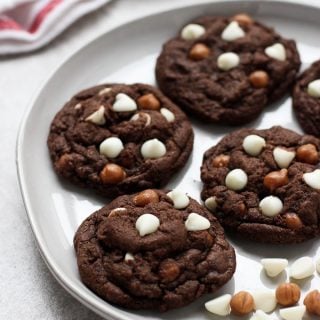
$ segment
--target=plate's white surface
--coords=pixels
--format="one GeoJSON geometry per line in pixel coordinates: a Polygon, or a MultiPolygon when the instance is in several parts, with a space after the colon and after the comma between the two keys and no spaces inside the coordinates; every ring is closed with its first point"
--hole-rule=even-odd
{"type": "MultiPolygon", "coordinates": [[[[154,70],[155,60],[164,42],[175,34],[179,28],[194,17],[205,14],[230,15],[239,12],[249,12],[256,18],[274,27],[283,35],[297,41],[304,68],[320,56],[319,23],[320,9],[281,2],[259,1],[230,1],[203,4],[162,13],[142,19],[116,29],[98,38],[69,59],[52,75],[33,101],[21,127],[17,147],[18,172],[22,191],[30,222],[45,261],[59,282],[74,296],[86,305],[106,318],[131,320],[146,319],[214,319],[211,315],[204,310],[203,302],[224,293],[232,293],[239,290],[253,290],[261,287],[274,288],[282,281],[286,281],[286,275],[282,274],[274,280],[268,279],[261,270],[259,259],[266,257],[279,257],[288,258],[291,262],[302,256],[320,257],[319,240],[310,241],[303,244],[291,246],[274,246],[251,243],[230,238],[237,251],[237,270],[233,279],[223,288],[213,295],[208,295],[187,307],[162,314],[151,312],[129,312],[112,306],[100,299],[83,285],[79,278],[72,242],[74,233],[82,220],[105,203],[104,199],[82,189],[77,188],[57,178],[52,169],[46,145],[46,140],[50,123],[54,115],[73,94],[82,89],[106,81],[131,83],[136,81],[154,84],[154,70]]],[[[194,151],[187,165],[171,182],[169,187],[179,187],[198,200],[201,187],[199,172],[203,152],[218,141],[222,136],[235,128],[204,125],[192,120],[195,133],[194,151]]],[[[249,124],[248,127],[265,128],[278,124],[301,132],[291,111],[291,98],[285,98],[275,106],[271,106],[255,121],[249,124]]],[[[303,292],[320,287],[320,276],[316,273],[313,278],[300,282],[303,292]]]]}

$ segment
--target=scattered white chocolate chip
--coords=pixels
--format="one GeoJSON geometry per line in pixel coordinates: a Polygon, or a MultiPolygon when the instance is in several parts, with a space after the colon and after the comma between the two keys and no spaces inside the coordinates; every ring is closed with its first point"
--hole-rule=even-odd
{"type": "Polygon", "coordinates": [[[240,27],[238,22],[237,21],[233,21],[229,23],[223,31],[221,35],[221,38],[226,41],[233,41],[237,39],[245,36],[245,34],[244,30],[240,27]]]}
{"type": "Polygon", "coordinates": [[[188,216],[187,220],[185,222],[185,226],[188,231],[200,231],[205,230],[210,228],[210,221],[206,218],[196,213],[190,213],[188,216]]]}
{"type": "Polygon", "coordinates": [[[136,121],[141,117],[145,118],[146,120],[145,127],[149,126],[151,122],[151,117],[148,113],[142,112],[140,112],[132,116],[130,120],[132,121],[136,121]]]}
{"type": "Polygon", "coordinates": [[[312,259],[309,257],[302,257],[298,259],[291,265],[290,270],[290,277],[294,278],[295,279],[303,279],[311,276],[315,271],[315,266],[312,259]]]}
{"type": "Polygon", "coordinates": [[[141,147],[141,153],[144,159],[156,159],[161,157],[165,155],[166,153],[166,147],[162,142],[157,139],[152,139],[145,141],[141,147]]]}
{"type": "Polygon", "coordinates": [[[215,212],[215,211],[217,207],[216,198],[217,197],[213,196],[208,198],[205,200],[205,205],[211,212],[215,212]]]}
{"type": "Polygon", "coordinates": [[[175,116],[174,113],[169,110],[170,109],[165,108],[161,108],[160,111],[160,112],[163,116],[168,122],[173,122],[175,120],[175,116]]]}
{"type": "Polygon", "coordinates": [[[130,97],[126,94],[122,93],[118,93],[115,98],[115,101],[112,107],[113,111],[118,112],[128,112],[132,111],[137,110],[137,105],[135,101],[130,97]]]}
{"type": "Polygon", "coordinates": [[[250,319],[251,320],[267,320],[271,319],[269,315],[268,315],[264,312],[261,310],[256,310],[256,311],[252,316],[250,319]]]}
{"type": "Polygon", "coordinates": [[[255,291],[251,292],[252,295],[254,300],[255,305],[255,309],[259,309],[263,311],[268,313],[273,311],[276,307],[277,306],[277,302],[274,290],[264,289],[260,289],[255,291]]]}
{"type": "Polygon", "coordinates": [[[81,103],[77,103],[74,107],[74,109],[79,110],[77,109],[81,109],[82,106],[81,103]]]}
{"type": "Polygon", "coordinates": [[[243,189],[247,185],[248,179],[247,174],[241,169],[234,169],[227,174],[225,181],[226,186],[230,189],[233,190],[238,191],[243,189]]]}
{"type": "Polygon", "coordinates": [[[268,258],[264,259],[261,259],[261,263],[266,272],[266,274],[270,277],[275,277],[281,273],[288,265],[288,261],[287,259],[275,258],[268,258]]]}
{"type": "Polygon", "coordinates": [[[316,269],[319,274],[320,274],[320,259],[319,257],[316,261],[316,269]]]}
{"type": "Polygon", "coordinates": [[[104,106],[100,106],[99,109],[86,118],[85,121],[91,122],[98,125],[104,125],[105,123],[105,118],[104,114],[105,110],[104,106]]]}
{"type": "Polygon", "coordinates": [[[205,303],[205,306],[206,310],[214,314],[221,316],[225,316],[229,314],[231,310],[230,306],[230,302],[232,297],[230,294],[226,294],[209,301],[205,303]]]}
{"type": "Polygon", "coordinates": [[[266,143],[265,139],[257,135],[249,135],[245,137],[243,141],[243,147],[246,153],[252,156],[257,156],[261,153],[262,149],[266,146],[266,143]]]}
{"type": "Polygon", "coordinates": [[[306,306],[304,305],[300,305],[302,306],[296,306],[287,308],[283,308],[279,310],[279,313],[281,317],[285,320],[301,320],[303,317],[306,311],[306,306]]]}
{"type": "Polygon", "coordinates": [[[188,24],[182,29],[181,33],[181,37],[186,40],[192,40],[197,38],[201,36],[205,33],[205,28],[202,26],[198,24],[188,24]]]}
{"type": "Polygon", "coordinates": [[[227,71],[238,66],[240,62],[240,58],[239,57],[236,53],[232,52],[227,52],[227,53],[220,54],[217,60],[217,64],[218,68],[222,70],[227,71]]]}
{"type": "Polygon", "coordinates": [[[274,148],[273,153],[274,159],[277,164],[281,169],[284,168],[288,168],[290,164],[295,157],[296,153],[293,151],[289,151],[279,147],[275,147],[277,148],[274,148]]]}
{"type": "Polygon", "coordinates": [[[107,87],[105,88],[101,90],[100,90],[98,94],[101,96],[108,93],[113,89],[107,87]]]}
{"type": "Polygon", "coordinates": [[[313,97],[318,98],[320,97],[320,79],[318,79],[313,81],[312,81],[308,84],[307,91],[308,94],[313,97]]]}
{"type": "Polygon", "coordinates": [[[277,60],[281,61],[285,61],[286,59],[286,51],[284,45],[280,43],[277,43],[273,45],[266,48],[265,49],[265,54],[270,57],[277,60]]]}
{"type": "Polygon", "coordinates": [[[167,192],[167,196],[173,201],[175,210],[176,209],[183,209],[187,207],[189,205],[190,201],[189,197],[183,192],[177,189],[175,189],[168,193],[167,192]]]}
{"type": "Polygon", "coordinates": [[[303,174],[303,180],[304,180],[306,184],[315,189],[320,189],[320,169],[317,169],[312,172],[306,173],[303,174]]]}
{"type": "Polygon", "coordinates": [[[272,217],[278,214],[282,211],[283,205],[282,201],[277,197],[275,196],[267,196],[261,200],[259,206],[261,210],[263,215],[270,217],[272,217]]]}
{"type": "Polygon", "coordinates": [[[131,260],[132,262],[134,260],[134,256],[130,253],[129,252],[125,254],[124,260],[127,262],[131,260]]]}
{"type": "Polygon", "coordinates": [[[136,221],[136,228],[138,231],[140,236],[142,237],[149,234],[154,232],[157,231],[157,230],[160,225],[160,220],[154,215],[146,213],[146,214],[141,215],[136,221]]]}
{"type": "Polygon", "coordinates": [[[102,154],[109,158],[116,158],[124,148],[122,141],[118,138],[116,137],[112,137],[105,139],[100,145],[99,150],[100,154],[102,154]]]}

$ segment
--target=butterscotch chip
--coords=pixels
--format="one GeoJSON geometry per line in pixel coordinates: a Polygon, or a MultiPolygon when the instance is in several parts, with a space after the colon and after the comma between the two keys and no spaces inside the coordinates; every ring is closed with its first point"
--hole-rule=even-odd
{"type": "Polygon", "coordinates": [[[254,20],[248,15],[243,13],[239,13],[241,14],[238,14],[232,17],[232,20],[236,21],[240,24],[247,26],[248,26],[254,23],[254,20]]]}
{"type": "Polygon", "coordinates": [[[233,296],[230,302],[231,311],[236,315],[240,315],[240,316],[248,314],[254,310],[254,300],[252,296],[249,292],[243,291],[239,292],[233,296]]]}
{"type": "Polygon", "coordinates": [[[155,110],[159,110],[161,106],[160,102],[156,97],[155,95],[151,93],[152,94],[146,94],[140,97],[139,97],[137,101],[140,108],[144,109],[155,110]]]}
{"type": "Polygon", "coordinates": [[[230,160],[230,156],[226,155],[219,155],[213,159],[212,163],[213,167],[227,167],[230,160]]]}
{"type": "Polygon", "coordinates": [[[309,292],[305,298],[303,303],[306,307],[307,311],[312,314],[320,316],[320,293],[318,290],[314,290],[310,292],[309,292]]]}
{"type": "Polygon", "coordinates": [[[249,80],[253,87],[258,88],[264,88],[268,86],[269,82],[269,78],[268,74],[264,71],[255,71],[249,75],[249,80]]]}
{"type": "Polygon", "coordinates": [[[119,166],[115,164],[109,163],[104,167],[100,174],[100,177],[103,183],[108,184],[115,184],[119,183],[125,179],[126,175],[125,171],[119,166]]]}
{"type": "Polygon", "coordinates": [[[299,301],[301,293],[300,289],[298,285],[294,283],[283,283],[278,286],[276,290],[276,298],[278,303],[282,306],[288,307],[294,305],[299,301]]]}
{"type": "Polygon", "coordinates": [[[289,229],[297,230],[303,227],[302,221],[301,220],[299,216],[295,213],[289,213],[285,214],[285,221],[289,229]]]}
{"type": "Polygon", "coordinates": [[[235,254],[233,249],[224,237],[224,232],[217,220],[202,206],[191,198],[185,207],[177,209],[165,191],[152,189],[145,192],[154,191],[158,196],[158,201],[151,204],[146,207],[136,204],[138,195],[145,194],[144,191],[133,195],[120,196],[87,218],[81,225],[75,235],[74,242],[79,270],[81,278],[85,285],[103,299],[113,304],[132,309],[147,309],[164,311],[187,305],[206,293],[211,293],[217,290],[231,278],[235,270],[235,254]],[[208,222],[206,230],[191,230],[186,223],[187,219],[194,214],[208,222]]]}
{"type": "Polygon", "coordinates": [[[152,86],[141,84],[126,85],[122,84],[106,84],[93,87],[80,92],[70,99],[57,114],[53,120],[51,125],[47,143],[55,171],[61,176],[79,186],[90,188],[107,197],[113,197],[120,194],[136,192],[149,188],[160,187],[166,184],[175,173],[184,166],[192,150],[193,144],[193,132],[190,122],[181,110],[158,90],[152,86]],[[104,167],[110,163],[118,166],[104,167]],[[74,108],[80,104],[82,108],[74,108]]]}
{"type": "Polygon", "coordinates": [[[133,202],[138,206],[144,206],[150,203],[155,203],[159,202],[159,197],[156,191],[150,189],[142,191],[133,198],[133,202]]]}
{"type": "Polygon", "coordinates": [[[206,45],[199,43],[197,44],[195,44],[191,49],[189,55],[191,59],[196,60],[201,60],[207,58],[210,54],[210,50],[206,45]]]}
{"type": "Polygon", "coordinates": [[[319,154],[315,145],[311,144],[307,144],[300,146],[297,150],[297,151],[296,155],[298,160],[306,163],[313,164],[317,164],[319,161],[319,154]]]}

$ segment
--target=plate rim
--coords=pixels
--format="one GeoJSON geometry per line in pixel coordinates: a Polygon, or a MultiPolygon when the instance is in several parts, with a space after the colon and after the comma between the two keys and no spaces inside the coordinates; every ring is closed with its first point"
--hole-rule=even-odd
{"type": "Polygon", "coordinates": [[[43,260],[54,277],[63,288],[77,300],[91,310],[104,318],[112,316],[112,320],[132,320],[130,317],[119,313],[115,310],[110,309],[106,310],[111,304],[102,300],[99,296],[89,296],[83,289],[79,288],[74,284],[60,267],[56,265],[55,260],[50,253],[50,249],[46,246],[42,236],[32,208],[32,201],[28,194],[28,189],[24,173],[22,155],[21,151],[23,143],[24,135],[30,115],[37,100],[41,93],[49,83],[56,73],[72,60],[76,56],[88,47],[92,46],[96,42],[98,42],[109,33],[115,32],[123,28],[127,28],[132,24],[141,23],[142,20],[155,16],[164,15],[170,12],[185,10],[195,7],[207,6],[209,3],[213,6],[225,4],[235,5],[240,4],[248,6],[270,5],[272,3],[276,5],[281,5],[286,4],[297,10],[300,8],[315,9],[320,12],[320,5],[309,3],[295,2],[291,0],[220,0],[212,2],[212,0],[206,0],[200,3],[196,3],[178,6],[170,9],[166,9],[150,14],[143,15],[123,23],[118,24],[104,31],[72,52],[50,72],[48,76],[32,95],[22,116],[17,135],[15,153],[16,170],[17,174],[19,187],[24,206],[33,235],[36,241],[36,245],[43,260]]]}

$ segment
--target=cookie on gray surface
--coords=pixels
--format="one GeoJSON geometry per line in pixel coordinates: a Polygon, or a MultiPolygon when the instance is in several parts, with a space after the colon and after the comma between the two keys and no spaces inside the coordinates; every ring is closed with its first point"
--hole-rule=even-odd
{"type": "Polygon", "coordinates": [[[182,108],[192,114],[207,122],[234,125],[246,123],[257,117],[268,104],[277,100],[284,96],[293,83],[300,66],[300,58],[294,41],[285,39],[272,29],[260,23],[245,15],[241,14],[230,18],[206,16],[198,18],[183,27],[179,35],[165,43],[156,64],[156,76],[160,89],[182,108]]]}
{"type": "Polygon", "coordinates": [[[281,127],[273,127],[267,130],[241,129],[227,135],[215,146],[205,152],[201,172],[201,178],[204,184],[201,196],[207,206],[219,220],[226,229],[255,241],[274,243],[298,243],[319,235],[320,227],[320,177],[319,160],[320,140],[311,135],[301,135],[281,127]]]}
{"type": "Polygon", "coordinates": [[[52,122],[48,139],[48,145],[54,168],[59,175],[77,185],[93,189],[106,196],[112,197],[120,194],[137,192],[146,188],[161,186],[168,182],[172,175],[184,166],[192,150],[193,144],[193,132],[190,122],[182,111],[158,90],[151,86],[143,84],[126,85],[122,84],[105,84],[82,91],[73,97],[58,113],[52,122]]]}
{"type": "Polygon", "coordinates": [[[80,275],[84,284],[105,300],[111,303],[128,308],[137,309],[153,309],[163,311],[184,306],[190,303],[205,293],[215,291],[227,282],[232,276],[235,270],[235,251],[225,239],[223,230],[216,218],[202,206],[194,200],[177,190],[167,193],[163,191],[150,189],[131,196],[125,195],[117,198],[107,205],[87,218],[81,225],[75,235],[74,243],[80,275]]]}
{"type": "Polygon", "coordinates": [[[305,132],[320,137],[320,61],[316,61],[306,70],[299,76],[295,85],[293,92],[293,107],[299,123],[305,132]]]}

